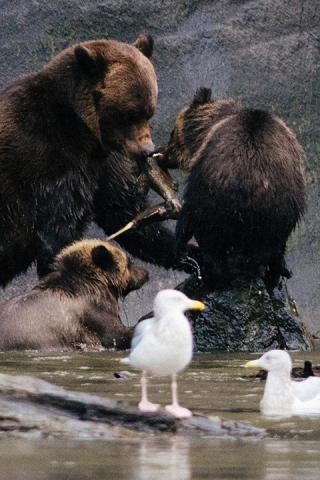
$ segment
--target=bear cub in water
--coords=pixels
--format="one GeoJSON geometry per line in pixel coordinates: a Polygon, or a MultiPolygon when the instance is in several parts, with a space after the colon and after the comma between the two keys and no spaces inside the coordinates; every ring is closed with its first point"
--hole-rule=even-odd
{"type": "Polygon", "coordinates": [[[127,295],[130,291],[140,288],[148,279],[148,271],[133,264],[124,252],[112,244],[98,240],[84,240],[75,243],[62,250],[54,260],[53,271],[43,278],[30,292],[12,299],[0,306],[0,350],[38,349],[42,350],[70,348],[76,348],[82,345],[95,348],[100,347],[124,349],[129,347],[133,329],[122,324],[119,315],[118,299],[127,295]]]}
{"type": "Polygon", "coordinates": [[[198,90],[191,104],[180,111],[168,144],[163,150],[163,156],[160,160],[162,168],[181,168],[190,171],[184,197],[184,204],[176,228],[177,252],[181,255],[192,236],[196,238],[203,256],[203,275],[207,284],[216,288],[226,286],[234,278],[245,275],[254,276],[263,274],[267,288],[271,291],[279,282],[280,276],[289,277],[290,273],[286,266],[284,258],[287,240],[305,210],[305,186],[303,170],[303,151],[294,134],[279,117],[265,111],[244,108],[233,99],[211,100],[211,90],[203,88],[198,90]]]}

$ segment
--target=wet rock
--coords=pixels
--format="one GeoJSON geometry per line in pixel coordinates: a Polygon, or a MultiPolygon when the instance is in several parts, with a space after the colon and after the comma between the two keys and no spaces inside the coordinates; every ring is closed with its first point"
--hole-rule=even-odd
{"type": "Polygon", "coordinates": [[[189,296],[202,300],[208,308],[204,311],[190,314],[193,324],[196,350],[200,352],[227,351],[231,352],[242,351],[263,351],[274,348],[293,350],[310,350],[312,346],[311,336],[299,315],[295,302],[289,298],[285,288],[275,290],[273,296],[269,295],[265,288],[263,281],[259,279],[250,281],[243,279],[236,282],[228,289],[224,290],[208,291],[201,281],[193,277],[189,277],[180,288],[189,296]]]}
{"type": "Polygon", "coordinates": [[[187,420],[178,420],[163,411],[155,413],[142,413],[137,408],[129,406],[115,400],[81,393],[74,393],[33,377],[21,376],[15,376],[0,374],[0,434],[40,436],[71,436],[77,438],[111,438],[115,436],[128,435],[132,432],[151,432],[155,433],[168,432],[186,435],[195,435],[202,433],[213,436],[250,437],[260,437],[264,435],[264,430],[241,422],[226,421],[219,418],[212,419],[198,414],[187,420]]]}
{"type": "Polygon", "coordinates": [[[203,434],[215,436],[246,437],[253,437],[260,438],[264,436],[264,430],[253,426],[246,423],[229,420],[224,420],[218,417],[210,417],[210,419],[205,416],[196,414],[189,419],[180,422],[178,433],[191,434],[195,435],[197,432],[203,434]]]}

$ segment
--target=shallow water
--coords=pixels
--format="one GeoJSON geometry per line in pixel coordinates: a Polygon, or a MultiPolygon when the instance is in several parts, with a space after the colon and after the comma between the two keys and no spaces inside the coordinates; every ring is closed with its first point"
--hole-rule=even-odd
{"type": "MultiPolygon", "coordinates": [[[[252,355],[210,354],[195,355],[191,367],[179,378],[179,389],[182,404],[206,414],[244,421],[268,429],[268,438],[256,440],[215,439],[204,435],[190,438],[166,434],[148,435],[135,434],[122,438],[112,438],[108,441],[86,441],[49,439],[19,440],[0,436],[0,477],[7,480],[70,479],[137,479],[141,480],[174,479],[183,480],[209,478],[216,479],[246,479],[283,480],[319,479],[320,459],[320,417],[305,418],[295,417],[280,419],[263,418],[257,408],[264,384],[257,379],[247,378],[254,372],[245,370],[240,366],[252,355]]],[[[124,380],[115,378],[114,373],[123,370],[123,366],[118,364],[122,354],[112,352],[78,353],[45,354],[27,353],[0,354],[1,372],[13,374],[31,374],[70,389],[108,396],[134,404],[138,401],[140,392],[139,375],[133,375],[124,380]]],[[[168,380],[151,379],[150,384],[150,399],[165,404],[171,400],[168,380]]],[[[311,359],[314,364],[320,364],[320,354],[294,354],[294,365],[302,365],[305,359],[311,359]]]]}

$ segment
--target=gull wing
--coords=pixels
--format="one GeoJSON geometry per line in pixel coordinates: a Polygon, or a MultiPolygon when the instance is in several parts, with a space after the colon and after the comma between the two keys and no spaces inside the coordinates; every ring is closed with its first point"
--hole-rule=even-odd
{"type": "Polygon", "coordinates": [[[308,401],[319,395],[320,397],[320,377],[310,377],[300,382],[296,381],[292,381],[293,391],[295,397],[302,401],[308,401]]]}
{"type": "Polygon", "coordinates": [[[144,320],[140,322],[136,325],[131,343],[131,349],[133,349],[139,344],[146,332],[150,330],[155,323],[156,321],[154,317],[152,317],[152,318],[144,320]]]}

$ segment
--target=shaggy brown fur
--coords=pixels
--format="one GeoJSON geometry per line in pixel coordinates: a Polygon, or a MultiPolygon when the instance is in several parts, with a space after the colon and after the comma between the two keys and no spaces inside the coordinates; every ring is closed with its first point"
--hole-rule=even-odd
{"type": "MultiPolygon", "coordinates": [[[[97,222],[107,235],[117,230],[147,207],[147,187],[142,191],[137,189],[141,172],[140,164],[154,148],[148,123],[155,110],[157,98],[157,84],[154,69],[150,60],[153,43],[151,36],[141,35],[132,45],[110,40],[93,40],[70,47],[56,56],[38,72],[33,73],[10,85],[0,96],[0,285],[4,285],[20,272],[27,269],[34,260],[40,277],[49,272],[52,260],[62,248],[81,237],[87,224],[93,220],[97,222]]],[[[175,236],[160,226],[151,226],[140,232],[133,232],[118,239],[131,253],[142,256],[146,260],[170,267],[175,236]]]]}
{"type": "Polygon", "coordinates": [[[12,299],[0,306],[0,350],[35,349],[40,350],[74,348],[81,346],[89,347],[115,347],[119,349],[129,348],[133,329],[123,325],[119,316],[118,299],[123,297],[132,290],[140,288],[148,279],[148,272],[140,267],[134,265],[124,252],[112,244],[98,240],[84,240],[75,243],[61,251],[54,261],[53,272],[44,277],[31,292],[12,299]]]}
{"type": "Polygon", "coordinates": [[[209,90],[201,89],[196,95],[192,103],[179,114],[162,162],[164,166],[179,167],[191,170],[184,197],[184,205],[176,228],[177,248],[179,253],[183,252],[187,242],[194,235],[204,256],[204,271],[207,282],[214,286],[224,285],[237,275],[249,274],[258,275],[261,266],[265,268],[265,280],[270,291],[278,283],[280,275],[289,276],[284,260],[284,256],[287,239],[304,212],[305,204],[305,188],[303,170],[303,151],[292,131],[278,117],[265,111],[245,109],[232,99],[213,101],[209,90]]]}

